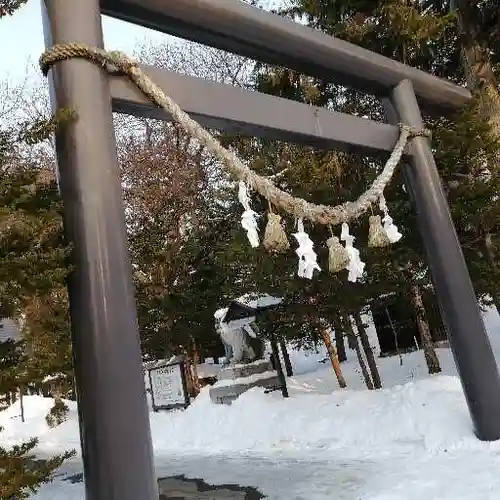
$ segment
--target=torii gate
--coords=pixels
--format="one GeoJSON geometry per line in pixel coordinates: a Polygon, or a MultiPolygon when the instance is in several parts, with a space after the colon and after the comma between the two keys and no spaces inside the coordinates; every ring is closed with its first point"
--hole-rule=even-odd
{"type": "MultiPolygon", "coordinates": [[[[112,110],[144,116],[169,119],[123,78],[110,77],[85,59],[59,62],[50,74],[52,107],[75,109],[79,118],[58,134],[56,142],[61,193],[65,207],[65,231],[75,247],[73,257],[76,270],[69,282],[75,366],[87,500],[153,500],[158,498],[144,384],[142,376],[140,347],[112,120],[112,110]]],[[[250,6],[238,0],[100,0],[41,0],[47,48],[58,43],[79,42],[103,48],[101,13],[268,63],[278,63],[301,72],[372,93],[383,99],[389,124],[383,124],[157,69],[146,68],[151,77],[188,112],[205,125],[258,136],[298,142],[325,148],[340,148],[365,154],[386,154],[392,150],[398,136],[397,121],[418,129],[423,127],[419,104],[435,113],[446,113],[464,106],[472,97],[466,89],[304,26],[250,6]]],[[[415,205],[437,294],[449,332],[451,346],[477,435],[482,440],[500,439],[500,378],[427,137],[413,137],[404,169],[405,183],[415,205]]]]}

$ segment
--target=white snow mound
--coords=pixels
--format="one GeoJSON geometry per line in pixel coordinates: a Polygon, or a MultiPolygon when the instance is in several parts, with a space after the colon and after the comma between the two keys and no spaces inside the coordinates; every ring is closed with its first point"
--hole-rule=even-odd
{"type": "MultiPolygon", "coordinates": [[[[342,449],[342,455],[354,458],[408,451],[418,449],[432,453],[460,448],[475,449],[486,446],[475,438],[458,378],[448,376],[439,376],[379,391],[337,391],[330,394],[300,393],[283,400],[280,393],[266,394],[259,388],[248,391],[230,406],[211,404],[207,387],[186,411],[151,413],[151,426],[156,456],[174,452],[178,454],[260,453],[279,452],[325,452],[342,449]]],[[[0,425],[5,429],[0,435],[0,442],[5,446],[33,436],[39,436],[41,450],[49,452],[71,448],[79,449],[78,422],[75,403],[69,402],[70,412],[68,421],[51,430],[45,422],[45,417],[53,402],[50,398],[24,397],[26,424],[20,424],[18,403],[0,414],[0,425]]]]}

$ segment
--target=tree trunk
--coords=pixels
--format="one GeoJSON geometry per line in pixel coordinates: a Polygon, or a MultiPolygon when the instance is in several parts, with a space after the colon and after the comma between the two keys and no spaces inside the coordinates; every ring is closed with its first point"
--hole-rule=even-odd
{"type": "MultiPolygon", "coordinates": [[[[452,9],[457,10],[461,40],[462,64],[466,77],[469,90],[479,96],[478,107],[478,112],[481,117],[489,122],[493,136],[500,141],[500,95],[498,83],[492,66],[489,47],[480,45],[477,34],[482,30],[481,19],[478,9],[477,2],[471,2],[467,0],[452,0],[450,4],[452,9]]],[[[492,266],[496,266],[496,260],[492,252],[491,235],[486,229],[485,241],[486,257],[492,266]]],[[[497,291],[492,291],[492,299],[500,315],[500,297],[497,291]]],[[[500,150],[490,170],[498,172],[500,168],[500,150]]]]}
{"type": "Polygon", "coordinates": [[[387,306],[385,306],[385,311],[389,324],[394,336],[394,339],[396,352],[399,358],[400,364],[400,366],[403,366],[403,360],[401,352],[399,347],[398,334],[398,333],[393,323],[387,306]]]}
{"type": "Polygon", "coordinates": [[[359,365],[361,369],[362,373],[366,386],[369,390],[373,390],[374,386],[367,369],[359,344],[358,340],[354,332],[349,316],[345,315],[343,321],[349,340],[350,339],[357,356],[359,365]]]}
{"type": "Polygon", "coordinates": [[[337,356],[339,362],[343,362],[347,360],[345,345],[344,334],[343,328],[340,319],[337,315],[333,315],[333,320],[335,335],[335,340],[337,356]]]}
{"type": "Polygon", "coordinates": [[[198,345],[193,341],[192,346],[192,362],[190,363],[191,367],[191,371],[193,383],[193,387],[194,395],[197,396],[200,392],[201,389],[198,376],[197,367],[200,361],[200,354],[198,345]]]}
{"type": "Polygon", "coordinates": [[[428,321],[427,321],[425,309],[419,287],[418,285],[412,285],[411,292],[412,303],[415,310],[418,329],[420,333],[422,346],[428,369],[429,374],[433,374],[440,373],[441,371],[440,363],[435,350],[432,338],[428,321]]]}
{"type": "Polygon", "coordinates": [[[24,399],[24,388],[25,387],[21,386],[19,392],[20,409],[21,415],[20,413],[22,423],[25,423],[25,418],[24,399]]]}
{"type": "Polygon", "coordinates": [[[359,312],[353,315],[355,321],[359,336],[367,361],[369,367],[371,372],[371,378],[373,382],[375,389],[379,389],[383,387],[382,386],[380,375],[373,352],[369,340],[365,327],[362,321],[361,315],[359,312]]]}
{"type": "Polygon", "coordinates": [[[294,376],[293,375],[293,369],[292,365],[287,348],[286,343],[287,342],[281,341],[279,344],[283,357],[285,368],[286,373],[288,377],[294,376]]]}
{"type": "MultiPolygon", "coordinates": [[[[491,233],[487,232],[484,241],[484,246],[485,254],[491,266],[496,270],[497,265],[495,252],[493,244],[491,237],[491,233]]],[[[494,305],[496,308],[499,315],[500,313],[500,293],[496,290],[491,290],[489,294],[490,295],[494,305]]]]}
{"type": "Polygon", "coordinates": [[[352,325],[350,321],[350,318],[348,316],[344,318],[345,327],[344,327],[347,337],[347,342],[349,349],[357,351],[355,350],[360,347],[359,346],[352,328],[352,325]]]}
{"type": "Polygon", "coordinates": [[[196,397],[200,392],[201,388],[198,376],[197,367],[195,363],[191,363],[190,366],[192,379],[194,396],[196,397]]]}
{"type": "Polygon", "coordinates": [[[329,357],[337,379],[340,387],[346,389],[347,385],[341,369],[339,360],[337,356],[337,352],[331,340],[330,334],[326,328],[320,326],[320,334],[323,341],[328,352],[329,357]]]}
{"type": "Polygon", "coordinates": [[[480,98],[478,112],[491,123],[492,130],[496,137],[500,139],[500,94],[498,90],[498,84],[492,66],[489,47],[480,45],[478,34],[483,30],[481,15],[477,3],[469,0],[451,0],[450,5],[451,9],[457,11],[459,24],[462,59],[462,65],[466,76],[468,89],[474,92],[479,92],[480,98]]]}
{"type": "Polygon", "coordinates": [[[274,361],[272,364],[274,368],[277,372],[278,377],[281,387],[282,396],[287,399],[289,396],[285,375],[284,375],[279,354],[278,343],[276,337],[273,332],[270,338],[270,342],[272,350],[272,357],[274,361]]]}
{"type": "Polygon", "coordinates": [[[479,90],[480,94],[479,107],[478,111],[483,118],[489,121],[492,131],[496,138],[500,139],[500,96],[497,87],[497,83],[488,55],[485,50],[480,47],[474,42],[469,46],[463,47],[463,55],[464,63],[469,89],[474,92],[479,90]]]}

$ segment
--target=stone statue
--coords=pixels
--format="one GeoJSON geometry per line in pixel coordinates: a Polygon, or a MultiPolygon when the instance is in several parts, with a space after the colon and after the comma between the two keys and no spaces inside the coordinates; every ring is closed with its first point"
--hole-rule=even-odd
{"type": "Polygon", "coordinates": [[[227,322],[224,321],[227,310],[220,310],[215,313],[216,329],[224,345],[226,360],[224,364],[230,364],[231,365],[243,363],[249,363],[262,358],[264,351],[264,342],[258,337],[259,331],[253,317],[227,322]]]}

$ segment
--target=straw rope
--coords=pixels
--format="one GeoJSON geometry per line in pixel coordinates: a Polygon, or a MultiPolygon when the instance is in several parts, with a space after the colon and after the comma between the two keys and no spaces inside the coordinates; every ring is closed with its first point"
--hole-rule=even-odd
{"type": "Polygon", "coordinates": [[[418,136],[429,136],[429,130],[414,130],[405,124],[400,124],[400,135],[391,154],[382,171],[369,188],[354,202],[349,201],[336,206],[318,205],[292,195],[276,187],[271,179],[258,175],[247,166],[232,152],[222,146],[219,141],[181,109],[164,91],[155,84],[134,60],[119,52],[112,52],[78,43],[57,44],[44,52],[40,59],[40,66],[45,76],[55,63],[75,58],[83,58],[98,65],[111,74],[118,72],[126,76],[155,104],[166,111],[190,135],[195,138],[222,162],[237,180],[245,182],[249,188],[257,192],[268,200],[274,206],[298,218],[303,218],[315,223],[332,226],[351,221],[364,214],[380,197],[392,177],[410,138],[418,136]]]}

